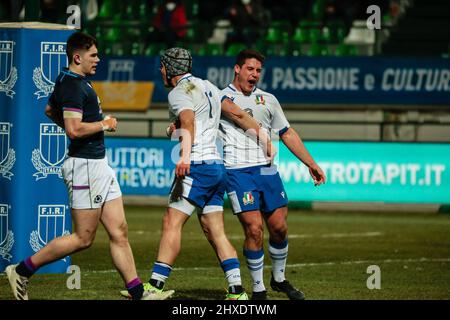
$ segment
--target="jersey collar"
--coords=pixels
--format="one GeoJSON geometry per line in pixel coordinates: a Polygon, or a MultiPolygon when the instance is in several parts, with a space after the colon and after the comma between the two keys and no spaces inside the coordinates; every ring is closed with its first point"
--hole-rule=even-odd
{"type": "Polygon", "coordinates": [[[69,76],[77,78],[84,79],[85,77],[79,74],[73,72],[68,68],[66,67],[65,66],[61,72],[66,75],[69,76]]]}
{"type": "MultiPolygon", "coordinates": [[[[242,91],[239,91],[231,82],[228,86],[228,88],[235,92],[241,92],[242,94],[242,91]]],[[[252,92],[253,93],[256,91],[257,87],[255,86],[252,92]]]]}
{"type": "Polygon", "coordinates": [[[181,81],[185,80],[187,80],[192,77],[193,77],[192,74],[188,73],[186,74],[177,81],[176,84],[177,86],[181,81]]]}

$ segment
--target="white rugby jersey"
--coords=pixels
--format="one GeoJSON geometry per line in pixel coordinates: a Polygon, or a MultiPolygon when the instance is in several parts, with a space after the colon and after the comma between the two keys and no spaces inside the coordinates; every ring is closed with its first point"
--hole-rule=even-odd
{"type": "MultiPolygon", "coordinates": [[[[287,130],[290,126],[277,99],[271,94],[257,88],[248,96],[239,91],[231,84],[222,90],[222,94],[230,98],[240,107],[252,116],[269,134],[276,133],[287,130]]],[[[242,168],[267,164],[270,162],[264,157],[264,152],[254,139],[245,134],[244,131],[233,122],[222,116],[220,123],[220,135],[223,141],[223,153],[224,163],[227,168],[242,168]]]]}
{"type": "Polygon", "coordinates": [[[169,116],[171,121],[177,120],[181,111],[188,109],[193,110],[195,117],[195,135],[192,148],[191,157],[191,161],[217,160],[221,158],[216,146],[221,111],[220,90],[210,82],[193,76],[190,74],[185,74],[177,83],[175,87],[170,92],[168,96],[169,108],[169,116]]]}

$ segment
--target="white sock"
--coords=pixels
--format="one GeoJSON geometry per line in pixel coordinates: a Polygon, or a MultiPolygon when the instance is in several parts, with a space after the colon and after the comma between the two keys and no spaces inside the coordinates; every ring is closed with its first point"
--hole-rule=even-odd
{"type": "Polygon", "coordinates": [[[247,265],[253,282],[253,292],[260,292],[266,290],[264,283],[263,277],[264,257],[264,253],[263,249],[256,251],[248,250],[244,248],[243,254],[246,258],[247,265]]]}
{"type": "Polygon", "coordinates": [[[285,280],[285,270],[288,252],[288,243],[287,239],[279,244],[273,243],[269,240],[269,251],[272,262],[272,272],[275,282],[281,282],[285,280]]]}

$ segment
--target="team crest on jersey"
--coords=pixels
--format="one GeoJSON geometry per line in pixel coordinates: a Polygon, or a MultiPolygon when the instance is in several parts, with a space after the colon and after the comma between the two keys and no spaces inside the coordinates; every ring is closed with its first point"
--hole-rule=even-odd
{"type": "Polygon", "coordinates": [[[5,41],[1,40],[0,43],[0,92],[5,92],[6,96],[12,98],[15,93],[13,90],[15,84],[18,78],[17,68],[13,64],[13,58],[14,48],[15,42],[11,41],[5,41]]]}
{"type": "Polygon", "coordinates": [[[66,42],[41,42],[41,63],[40,67],[35,68],[33,72],[33,80],[36,86],[39,90],[34,93],[38,99],[48,97],[54,89],[54,81],[63,67],[67,67],[68,63],[66,55],[66,42]]]}
{"type": "Polygon", "coordinates": [[[12,256],[10,252],[14,243],[14,235],[12,231],[8,229],[8,218],[10,206],[6,204],[0,204],[0,257],[10,262],[12,256]]]}
{"type": "Polygon", "coordinates": [[[46,177],[50,174],[56,174],[60,178],[62,178],[61,166],[65,158],[67,151],[67,138],[64,130],[55,124],[47,123],[40,123],[40,132],[39,149],[34,149],[32,153],[32,157],[31,161],[37,172],[32,175],[36,178],[36,181],[46,177]]]}
{"type": "Polygon", "coordinates": [[[49,243],[52,239],[62,236],[68,235],[71,233],[67,230],[65,230],[65,215],[66,205],[38,205],[38,223],[37,230],[31,231],[29,242],[31,247],[36,253],[49,243]]]}
{"type": "Polygon", "coordinates": [[[260,104],[265,105],[265,103],[264,96],[262,95],[256,95],[255,102],[257,105],[260,104]]]}
{"type": "Polygon", "coordinates": [[[13,124],[6,122],[0,122],[0,175],[9,180],[10,180],[13,175],[11,170],[16,160],[14,148],[13,150],[10,146],[10,130],[13,124]]]}
{"type": "Polygon", "coordinates": [[[255,203],[254,202],[254,198],[252,194],[252,192],[244,192],[243,200],[243,204],[246,205],[255,203]]]}

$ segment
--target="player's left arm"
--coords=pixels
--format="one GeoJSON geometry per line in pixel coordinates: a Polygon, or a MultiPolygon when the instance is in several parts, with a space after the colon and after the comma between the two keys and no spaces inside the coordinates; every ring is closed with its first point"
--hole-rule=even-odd
{"type": "Polygon", "coordinates": [[[293,128],[289,127],[281,136],[281,139],[283,142],[293,154],[309,168],[310,174],[314,181],[314,184],[317,186],[326,182],[326,176],[322,170],[315,161],[308,151],[299,135],[297,133],[293,128]]]}
{"type": "Polygon", "coordinates": [[[179,114],[180,128],[180,132],[181,154],[180,159],[176,166],[175,172],[177,177],[182,178],[190,174],[190,155],[192,150],[192,146],[194,142],[195,130],[195,115],[193,110],[189,109],[183,109],[179,114]]]}
{"type": "Polygon", "coordinates": [[[46,105],[45,112],[46,116],[50,119],[61,128],[65,129],[64,121],[62,112],[54,108],[49,105],[46,105]]]}

